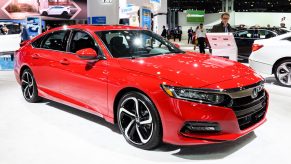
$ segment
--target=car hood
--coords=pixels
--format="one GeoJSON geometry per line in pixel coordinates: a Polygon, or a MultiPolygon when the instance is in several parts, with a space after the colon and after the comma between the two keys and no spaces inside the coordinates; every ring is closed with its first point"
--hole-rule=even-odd
{"type": "Polygon", "coordinates": [[[217,83],[238,78],[249,75],[254,73],[250,68],[242,64],[222,58],[213,56],[196,53],[187,52],[183,54],[169,54],[150,57],[145,58],[127,59],[120,59],[119,62],[122,68],[130,70],[141,73],[157,76],[160,78],[168,80],[173,82],[177,85],[187,87],[198,88],[217,83]]]}

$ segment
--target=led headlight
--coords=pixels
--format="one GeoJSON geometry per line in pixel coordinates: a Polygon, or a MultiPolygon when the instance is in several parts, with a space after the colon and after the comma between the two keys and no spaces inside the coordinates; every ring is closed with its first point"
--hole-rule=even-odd
{"type": "Polygon", "coordinates": [[[202,103],[218,105],[216,104],[222,104],[224,101],[226,97],[225,95],[217,93],[212,93],[212,92],[188,88],[176,87],[165,85],[161,85],[164,91],[170,96],[176,98],[187,100],[194,101],[202,103]]]}

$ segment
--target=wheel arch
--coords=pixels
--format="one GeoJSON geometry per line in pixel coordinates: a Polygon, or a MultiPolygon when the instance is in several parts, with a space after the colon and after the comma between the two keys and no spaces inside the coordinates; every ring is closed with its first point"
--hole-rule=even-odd
{"type": "Polygon", "coordinates": [[[113,120],[114,122],[112,123],[116,124],[117,122],[117,110],[119,101],[122,97],[125,94],[129,92],[135,91],[143,94],[152,102],[154,106],[157,110],[161,124],[162,124],[161,115],[154,102],[148,94],[140,89],[133,87],[127,87],[122,89],[116,94],[116,95],[114,99],[113,108],[113,114],[114,120],[113,120]]]}
{"type": "Polygon", "coordinates": [[[119,101],[122,97],[125,94],[129,92],[134,91],[139,92],[143,94],[149,98],[151,100],[149,96],[146,93],[139,89],[134,87],[128,87],[121,89],[116,95],[114,101],[113,107],[114,117],[114,124],[117,123],[117,109],[119,101]]]}
{"type": "Polygon", "coordinates": [[[291,60],[291,57],[284,57],[279,59],[273,64],[272,73],[273,75],[275,72],[275,70],[278,64],[283,61],[289,59],[291,60]]]}
{"type": "Polygon", "coordinates": [[[19,75],[20,80],[22,75],[22,74],[25,69],[27,69],[31,70],[29,66],[25,65],[23,65],[20,70],[19,75]]]}

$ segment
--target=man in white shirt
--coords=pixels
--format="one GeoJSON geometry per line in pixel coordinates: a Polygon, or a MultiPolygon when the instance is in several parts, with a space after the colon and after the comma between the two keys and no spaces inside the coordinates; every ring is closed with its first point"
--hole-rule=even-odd
{"type": "Polygon", "coordinates": [[[205,43],[206,35],[206,31],[203,27],[203,26],[202,22],[196,32],[197,38],[198,38],[198,42],[200,53],[205,53],[205,43]]]}

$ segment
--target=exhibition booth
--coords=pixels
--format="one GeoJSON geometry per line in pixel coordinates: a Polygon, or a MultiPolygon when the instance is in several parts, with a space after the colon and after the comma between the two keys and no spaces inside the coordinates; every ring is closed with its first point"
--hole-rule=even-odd
{"type": "MultiPolygon", "coordinates": [[[[135,163],[140,164],[159,163],[205,163],[209,164],[282,163],[290,163],[291,145],[290,139],[291,131],[291,102],[291,30],[284,26],[291,27],[291,13],[235,12],[234,0],[211,1],[207,0],[80,0],[0,0],[0,164],[51,164],[68,163],[72,164],[109,163],[135,163]],[[231,12],[210,13],[214,7],[196,8],[190,5],[210,2],[231,12]],[[248,28],[237,26],[245,24],[252,27],[248,28]],[[281,25],[285,27],[272,27],[281,25]]],[[[262,0],[267,4],[275,1],[262,0]]]]}

